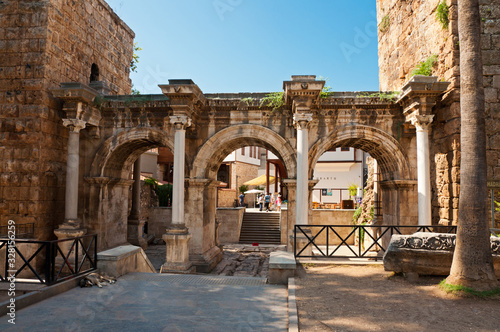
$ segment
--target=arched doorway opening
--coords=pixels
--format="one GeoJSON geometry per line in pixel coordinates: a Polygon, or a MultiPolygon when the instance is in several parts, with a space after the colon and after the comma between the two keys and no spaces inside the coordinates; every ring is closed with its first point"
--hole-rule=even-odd
{"type": "Polygon", "coordinates": [[[377,161],[380,190],[380,214],[384,224],[389,225],[413,225],[418,223],[418,195],[416,189],[415,173],[416,167],[408,158],[406,152],[395,138],[376,128],[354,124],[344,126],[339,128],[327,137],[316,142],[310,150],[310,178],[313,178],[313,172],[320,158],[325,152],[348,147],[366,152],[377,161]]]}
{"type": "MultiPolygon", "coordinates": [[[[217,237],[217,188],[219,184],[217,177],[221,165],[226,157],[234,151],[247,147],[258,147],[270,151],[281,160],[283,167],[283,187],[287,187],[288,195],[288,210],[294,209],[295,195],[294,181],[290,184],[287,179],[294,178],[296,169],[296,158],[294,150],[286,140],[274,131],[262,126],[246,124],[226,128],[213,135],[198,151],[194,160],[187,186],[185,215],[186,225],[193,236],[190,241],[190,259],[197,267],[197,271],[210,271],[217,263],[221,254],[217,237]]],[[[230,230],[236,234],[240,231],[234,227],[230,230]]]]}
{"type": "MultiPolygon", "coordinates": [[[[141,238],[145,218],[143,212],[138,213],[140,203],[140,181],[142,173],[142,179],[149,176],[149,171],[143,172],[137,168],[139,158],[147,152],[160,147],[173,151],[173,143],[164,132],[149,128],[136,128],[122,131],[107,140],[102,144],[95,157],[90,169],[90,176],[85,179],[88,185],[85,186],[87,200],[84,204],[85,227],[98,234],[98,250],[105,250],[128,242],[133,244],[140,245],[146,240],[141,238]],[[134,183],[139,180],[139,184],[134,191],[134,183]],[[134,175],[134,166],[138,172],[134,175]]],[[[140,168],[145,170],[147,166],[143,156],[140,168]]]]}

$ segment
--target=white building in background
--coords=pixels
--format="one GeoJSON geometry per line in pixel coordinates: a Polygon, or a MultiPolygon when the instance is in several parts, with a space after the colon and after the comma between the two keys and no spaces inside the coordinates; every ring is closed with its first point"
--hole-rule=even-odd
{"type": "Polygon", "coordinates": [[[323,154],[319,159],[315,167],[314,172],[313,179],[319,181],[314,187],[313,192],[312,201],[319,203],[335,203],[339,204],[342,200],[346,200],[351,199],[347,189],[351,184],[355,184],[359,189],[357,195],[361,197],[363,192],[364,178],[366,163],[367,153],[353,148],[336,148],[323,154]]]}

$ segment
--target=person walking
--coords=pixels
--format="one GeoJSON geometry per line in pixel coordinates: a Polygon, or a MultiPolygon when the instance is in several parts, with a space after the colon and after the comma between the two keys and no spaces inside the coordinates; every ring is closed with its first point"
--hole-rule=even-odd
{"type": "Polygon", "coordinates": [[[279,193],[278,196],[277,196],[275,204],[276,204],[276,209],[277,211],[281,211],[281,196],[279,193]]]}
{"type": "Polygon", "coordinates": [[[268,193],[264,198],[264,203],[266,210],[266,212],[269,212],[269,207],[271,199],[270,193],[268,193]]]}
{"type": "Polygon", "coordinates": [[[239,196],[240,203],[240,207],[246,206],[244,204],[244,200],[245,196],[242,192],[239,196]]]}
{"type": "Polygon", "coordinates": [[[262,211],[263,209],[264,195],[262,194],[260,194],[258,198],[259,211],[262,211]]]}

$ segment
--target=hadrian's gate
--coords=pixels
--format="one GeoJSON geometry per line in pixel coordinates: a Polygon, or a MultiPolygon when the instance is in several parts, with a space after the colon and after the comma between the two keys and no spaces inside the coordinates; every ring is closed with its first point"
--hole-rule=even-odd
{"type": "Polygon", "coordinates": [[[259,146],[271,151],[280,158],[284,165],[287,178],[284,182],[288,192],[288,224],[307,224],[311,205],[312,173],[316,162],[323,153],[334,147],[349,146],[366,151],[377,160],[380,171],[383,223],[391,225],[431,224],[431,217],[419,221],[418,204],[430,217],[430,192],[422,191],[419,200],[417,174],[417,138],[415,126],[425,135],[433,107],[448,84],[437,82],[436,78],[416,77],[406,84],[401,98],[396,102],[346,93],[339,93],[323,98],[319,96],[325,81],[317,81],[314,76],[293,76],[291,81],[284,81],[284,106],[275,110],[260,103],[265,94],[203,94],[199,87],[190,80],[171,80],[170,84],[161,86],[164,95],[144,96],[101,96],[83,84],[64,84],[53,92],[63,103],[66,116],[65,122],[71,129],[79,120],[87,125],[79,134],[80,153],[77,215],[75,229],[85,228],[89,232],[97,232],[101,251],[130,241],[129,192],[133,182],[130,178],[130,169],[137,158],[147,150],[156,147],[167,147],[174,152],[174,202],[172,210],[172,227],[167,231],[167,244],[172,241],[181,254],[173,258],[171,269],[181,269],[193,264],[203,270],[210,270],[220,258],[220,250],[216,243],[216,209],[217,171],[225,156],[236,149],[246,146],[259,146]]]}

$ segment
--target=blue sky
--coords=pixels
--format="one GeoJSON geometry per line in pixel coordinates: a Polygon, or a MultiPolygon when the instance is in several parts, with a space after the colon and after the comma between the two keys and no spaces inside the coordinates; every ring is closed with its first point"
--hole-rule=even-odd
{"type": "Polygon", "coordinates": [[[315,74],[329,79],[327,84],[335,91],[355,91],[378,90],[378,71],[376,9],[374,0],[343,1],[334,0],[147,0],[140,2],[128,0],[107,0],[111,7],[136,32],[136,41],[143,50],[139,52],[140,60],[138,72],[131,75],[135,87],[143,93],[161,93],[157,85],[166,83],[173,78],[191,78],[205,93],[216,92],[260,92],[281,91],[283,80],[289,80],[291,75],[315,74]]]}

